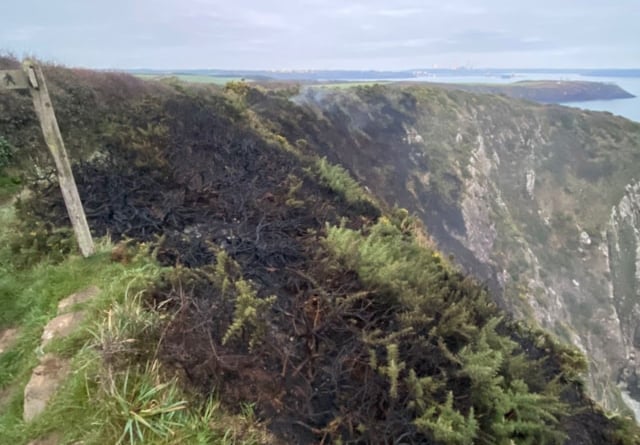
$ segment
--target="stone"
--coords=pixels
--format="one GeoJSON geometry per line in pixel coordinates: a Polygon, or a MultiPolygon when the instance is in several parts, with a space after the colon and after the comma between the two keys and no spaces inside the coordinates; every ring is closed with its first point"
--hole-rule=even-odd
{"type": "Polygon", "coordinates": [[[62,314],[70,311],[75,306],[89,301],[96,297],[100,293],[100,289],[96,286],[90,286],[65,298],[58,303],[58,314],[62,314]]]}
{"type": "Polygon", "coordinates": [[[31,421],[44,411],[48,402],[70,372],[70,364],[68,359],[63,359],[52,354],[46,354],[41,358],[40,362],[33,371],[32,375],[24,390],[24,406],[23,417],[26,422],[31,421]]]}
{"type": "Polygon", "coordinates": [[[525,175],[526,185],[525,184],[527,194],[528,194],[531,199],[534,199],[534,194],[536,177],[535,172],[534,170],[528,170],[525,175]]]}
{"type": "Polygon", "coordinates": [[[12,347],[16,340],[18,335],[18,329],[14,328],[9,328],[0,332],[0,354],[1,354],[12,347]]]}
{"type": "Polygon", "coordinates": [[[86,311],[78,311],[59,315],[48,322],[43,331],[41,338],[41,347],[46,346],[49,342],[55,338],[64,338],[74,331],[86,317],[86,311]]]}
{"type": "Polygon", "coordinates": [[[592,241],[588,233],[584,231],[583,230],[580,234],[579,239],[580,244],[583,246],[590,246],[592,243],[592,241]]]}
{"type": "Polygon", "coordinates": [[[412,127],[410,128],[405,127],[406,135],[404,139],[409,145],[422,143],[424,140],[422,136],[418,133],[416,129],[412,127]]]}

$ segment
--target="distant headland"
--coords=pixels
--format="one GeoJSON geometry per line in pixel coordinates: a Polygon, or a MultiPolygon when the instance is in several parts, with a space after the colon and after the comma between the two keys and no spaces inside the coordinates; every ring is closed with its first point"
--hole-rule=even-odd
{"type": "Polygon", "coordinates": [[[511,97],[545,103],[557,103],[580,102],[598,100],[607,100],[631,98],[636,97],[617,85],[611,83],[584,81],[567,81],[545,80],[543,81],[522,81],[504,84],[462,83],[436,83],[437,86],[448,89],[464,90],[470,92],[490,94],[501,94],[511,97]]]}

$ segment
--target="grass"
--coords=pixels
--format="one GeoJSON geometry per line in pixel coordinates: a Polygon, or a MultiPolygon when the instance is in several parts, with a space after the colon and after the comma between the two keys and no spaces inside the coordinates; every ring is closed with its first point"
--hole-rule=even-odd
{"type": "MultiPolygon", "coordinates": [[[[228,82],[244,80],[246,82],[252,82],[252,79],[246,79],[239,77],[213,76],[190,74],[159,74],[137,73],[133,75],[144,80],[158,80],[174,78],[184,82],[224,85],[228,83],[228,82]]],[[[316,84],[318,85],[316,86],[341,89],[359,86],[368,86],[391,83],[388,81],[354,81],[352,82],[347,81],[343,82],[329,82],[316,84]]]]}
{"type": "Polygon", "coordinates": [[[357,181],[350,175],[348,171],[341,166],[332,164],[324,157],[319,159],[315,162],[315,166],[314,172],[319,179],[320,183],[332,190],[344,199],[344,201],[352,205],[356,205],[360,203],[371,203],[372,199],[365,192],[357,181]]]}
{"type": "Polygon", "coordinates": [[[0,205],[10,200],[22,187],[19,178],[4,175],[0,173],[0,205]]]}
{"type": "Polygon", "coordinates": [[[60,443],[108,444],[250,444],[271,443],[270,437],[248,409],[237,415],[229,415],[213,396],[207,399],[185,392],[177,379],[159,364],[155,357],[165,319],[160,313],[143,307],[144,293],[164,272],[144,247],[126,264],[112,261],[110,240],[99,240],[97,253],[88,260],[74,254],[56,265],[45,259],[25,268],[16,268],[8,246],[15,214],[11,205],[0,205],[0,329],[17,326],[19,334],[14,346],[0,355],[0,394],[4,393],[6,402],[0,409],[0,443],[25,444],[36,438],[54,434],[60,438],[60,443]],[[22,419],[24,388],[41,353],[51,351],[69,359],[72,371],[41,416],[27,424],[22,419]],[[76,332],[66,338],[52,341],[44,351],[40,351],[40,337],[44,326],[56,313],[58,303],[62,298],[91,285],[101,288],[100,294],[84,306],[88,316],[76,332]]]}

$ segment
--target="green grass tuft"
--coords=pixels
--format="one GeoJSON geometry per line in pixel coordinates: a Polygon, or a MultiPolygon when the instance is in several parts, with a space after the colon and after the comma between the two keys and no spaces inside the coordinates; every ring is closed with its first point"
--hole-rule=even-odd
{"type": "Polygon", "coordinates": [[[52,434],[60,437],[61,443],[108,444],[257,444],[270,443],[270,437],[249,411],[234,416],[227,414],[214,397],[204,400],[183,391],[177,379],[159,366],[155,358],[165,320],[164,315],[144,306],[145,291],[165,273],[143,245],[127,264],[111,261],[112,246],[108,239],[98,241],[98,252],[87,260],[74,254],[55,264],[44,255],[38,263],[16,266],[7,240],[16,234],[8,233],[16,217],[13,207],[6,205],[0,208],[0,329],[16,327],[20,330],[16,342],[0,356],[0,399],[5,399],[0,408],[0,443],[25,444],[32,440],[52,434]],[[51,401],[43,414],[27,425],[22,419],[24,388],[41,353],[40,338],[44,325],[56,315],[58,302],[65,297],[91,285],[101,288],[99,296],[82,306],[88,315],[80,327],[68,337],[54,340],[45,348],[70,360],[72,372],[51,401]]]}

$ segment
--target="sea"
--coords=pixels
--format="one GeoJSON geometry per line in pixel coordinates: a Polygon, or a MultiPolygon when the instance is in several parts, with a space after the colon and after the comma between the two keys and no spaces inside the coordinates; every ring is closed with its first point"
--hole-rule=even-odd
{"type": "Polygon", "coordinates": [[[555,71],[550,73],[539,72],[525,73],[521,72],[506,76],[486,75],[466,75],[462,76],[448,75],[441,76],[433,75],[422,77],[416,77],[406,80],[442,83],[468,83],[505,84],[528,80],[565,80],[603,82],[616,84],[636,97],[633,98],[562,103],[561,105],[596,111],[606,111],[640,123],[640,77],[614,77],[592,76],[574,73],[564,73],[555,71]]]}

